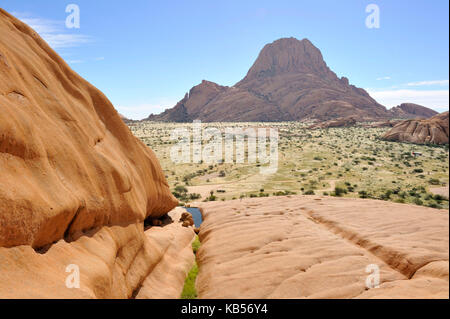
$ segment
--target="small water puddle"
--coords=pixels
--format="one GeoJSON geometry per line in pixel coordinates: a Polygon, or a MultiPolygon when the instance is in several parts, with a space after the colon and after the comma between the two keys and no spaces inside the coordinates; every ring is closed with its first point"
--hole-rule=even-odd
{"type": "Polygon", "coordinates": [[[188,207],[182,207],[188,212],[192,215],[194,222],[196,228],[200,227],[203,221],[202,214],[198,208],[188,207]]]}

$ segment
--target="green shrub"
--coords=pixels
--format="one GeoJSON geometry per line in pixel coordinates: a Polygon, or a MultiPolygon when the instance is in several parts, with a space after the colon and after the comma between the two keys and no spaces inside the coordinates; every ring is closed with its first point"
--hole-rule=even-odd
{"type": "Polygon", "coordinates": [[[358,192],[360,198],[368,198],[368,193],[365,191],[363,190],[358,192]]]}
{"type": "Polygon", "coordinates": [[[437,194],[433,196],[433,199],[437,201],[443,201],[448,200],[447,198],[441,195],[437,194]]]}
{"type": "Polygon", "coordinates": [[[433,178],[429,180],[429,184],[434,185],[439,185],[441,184],[439,179],[433,178]]]}
{"type": "Polygon", "coordinates": [[[347,189],[339,187],[336,186],[334,192],[335,196],[338,196],[339,197],[345,194],[347,194],[347,189]]]}
{"type": "Polygon", "coordinates": [[[438,209],[442,209],[442,206],[437,204],[438,203],[429,203],[428,206],[429,207],[438,209]]]}

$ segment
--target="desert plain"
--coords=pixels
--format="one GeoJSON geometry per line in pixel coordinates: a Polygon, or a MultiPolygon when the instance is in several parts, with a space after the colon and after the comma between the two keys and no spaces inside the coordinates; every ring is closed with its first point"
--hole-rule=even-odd
{"type": "Polygon", "coordinates": [[[195,246],[196,262],[186,281],[183,298],[448,298],[448,145],[424,145],[386,141],[381,138],[390,128],[359,125],[338,128],[310,129],[308,124],[295,122],[261,123],[203,123],[203,128],[212,127],[222,130],[226,127],[241,128],[273,127],[279,131],[279,159],[277,172],[273,174],[260,174],[260,164],[239,163],[188,163],[182,164],[173,162],[170,151],[179,142],[170,135],[177,128],[191,129],[192,123],[162,123],[143,121],[128,124],[132,132],[154,150],[161,163],[172,192],[180,201],[180,205],[200,208],[204,219],[195,246]],[[367,283],[373,270],[379,271],[379,285],[375,288],[367,283]]]}

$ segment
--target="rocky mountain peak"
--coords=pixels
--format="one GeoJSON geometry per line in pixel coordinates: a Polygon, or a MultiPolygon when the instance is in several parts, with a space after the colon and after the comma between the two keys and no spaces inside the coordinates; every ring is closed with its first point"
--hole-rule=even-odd
{"type": "Polygon", "coordinates": [[[260,53],[257,59],[242,82],[244,82],[258,78],[278,75],[286,73],[310,73],[322,76],[328,75],[330,71],[323,59],[323,57],[319,49],[312,44],[308,39],[299,40],[294,38],[283,38],[266,45],[260,53]]]}

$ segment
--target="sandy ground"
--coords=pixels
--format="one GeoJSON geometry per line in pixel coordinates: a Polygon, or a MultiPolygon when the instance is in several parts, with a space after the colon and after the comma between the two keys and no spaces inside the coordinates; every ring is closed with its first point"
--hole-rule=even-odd
{"type": "Polygon", "coordinates": [[[448,272],[449,228],[448,211],[381,201],[312,196],[288,196],[239,200],[219,203],[196,203],[203,209],[204,219],[200,233],[202,246],[198,253],[200,272],[196,282],[200,298],[449,298],[448,272]]]}

